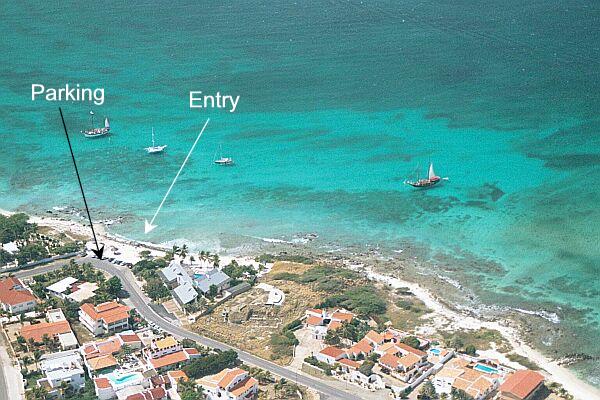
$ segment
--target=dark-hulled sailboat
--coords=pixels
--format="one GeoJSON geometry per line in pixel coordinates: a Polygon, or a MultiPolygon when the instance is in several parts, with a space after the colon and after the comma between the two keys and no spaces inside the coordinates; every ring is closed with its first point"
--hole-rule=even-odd
{"type": "Polygon", "coordinates": [[[448,180],[448,178],[442,178],[437,175],[436,174],[433,167],[433,163],[430,163],[428,173],[428,177],[415,180],[415,181],[406,180],[404,183],[417,188],[426,188],[431,187],[439,183],[443,180],[448,180]]]}

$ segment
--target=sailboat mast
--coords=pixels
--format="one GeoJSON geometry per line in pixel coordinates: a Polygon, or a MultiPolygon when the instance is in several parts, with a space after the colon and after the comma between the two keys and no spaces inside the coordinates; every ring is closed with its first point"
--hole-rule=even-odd
{"type": "Polygon", "coordinates": [[[152,146],[155,147],[155,140],[154,129],[152,126],[152,146]]]}

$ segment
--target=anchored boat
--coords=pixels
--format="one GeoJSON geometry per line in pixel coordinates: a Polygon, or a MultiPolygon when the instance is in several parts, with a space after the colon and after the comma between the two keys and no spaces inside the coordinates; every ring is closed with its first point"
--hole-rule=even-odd
{"type": "Polygon", "coordinates": [[[152,128],[152,146],[145,148],[148,154],[153,154],[162,153],[167,146],[168,145],[162,145],[156,146],[155,143],[155,139],[154,128],[152,128]]]}
{"type": "MultiPolygon", "coordinates": [[[[219,159],[215,159],[214,158],[214,163],[218,165],[225,166],[229,165],[233,165],[234,163],[233,159],[229,157],[223,157],[222,154],[222,148],[220,144],[219,149],[219,150],[221,154],[219,159]]],[[[216,158],[216,152],[215,154],[215,158],[216,158]]]]}
{"type": "Polygon", "coordinates": [[[442,178],[437,175],[436,174],[433,167],[433,163],[430,163],[428,173],[428,177],[415,180],[415,181],[406,180],[404,183],[417,188],[427,188],[433,186],[437,184],[443,180],[448,180],[448,178],[442,178]]]}
{"type": "Polygon", "coordinates": [[[110,132],[110,126],[109,121],[106,116],[104,122],[104,127],[94,127],[94,117],[95,115],[93,111],[90,111],[90,115],[91,129],[85,129],[81,131],[85,137],[90,138],[95,138],[100,137],[106,135],[110,132]]]}

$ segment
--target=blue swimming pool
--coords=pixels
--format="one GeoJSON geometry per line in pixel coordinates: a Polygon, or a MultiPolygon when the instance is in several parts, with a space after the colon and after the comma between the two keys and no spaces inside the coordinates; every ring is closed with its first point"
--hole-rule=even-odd
{"type": "Polygon", "coordinates": [[[115,385],[122,385],[130,383],[132,383],[140,378],[141,374],[136,372],[132,373],[123,374],[112,372],[114,373],[107,374],[106,377],[115,385]]]}
{"type": "Polygon", "coordinates": [[[429,348],[429,352],[435,355],[438,355],[442,352],[438,349],[434,348],[430,349],[429,348]]]}
{"type": "Polygon", "coordinates": [[[498,369],[482,364],[479,364],[479,363],[475,365],[474,369],[479,371],[482,372],[487,373],[494,374],[498,373],[498,369]]]}

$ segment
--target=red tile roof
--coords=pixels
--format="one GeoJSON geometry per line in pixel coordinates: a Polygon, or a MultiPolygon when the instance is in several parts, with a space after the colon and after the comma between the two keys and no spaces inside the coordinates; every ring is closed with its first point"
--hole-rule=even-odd
{"type": "Polygon", "coordinates": [[[385,354],[378,359],[379,363],[387,367],[394,369],[396,369],[400,363],[400,358],[392,354],[385,354]]]}
{"type": "Polygon", "coordinates": [[[243,380],[233,387],[230,391],[235,397],[238,397],[249,391],[252,388],[257,386],[258,382],[255,378],[251,377],[247,377],[247,378],[243,380]]]}
{"type": "Polygon", "coordinates": [[[171,365],[174,365],[188,360],[188,354],[185,350],[181,350],[158,358],[150,358],[149,360],[153,367],[156,369],[171,365]]]}
{"type": "Polygon", "coordinates": [[[185,382],[189,380],[189,378],[185,372],[181,370],[176,370],[172,371],[168,371],[167,374],[168,377],[176,382],[179,382],[182,378],[185,382]]]}
{"type": "Polygon", "coordinates": [[[31,338],[37,343],[43,343],[43,337],[45,334],[49,336],[49,338],[53,338],[62,333],[66,333],[71,332],[71,328],[68,321],[64,320],[54,322],[44,322],[37,324],[23,326],[21,330],[21,334],[27,341],[31,338]]]}
{"type": "Polygon", "coordinates": [[[105,340],[93,343],[88,343],[83,346],[83,351],[87,359],[109,354],[114,354],[120,351],[122,347],[121,343],[116,337],[112,337],[105,340]]]}
{"type": "Polygon", "coordinates": [[[108,378],[101,377],[99,378],[95,378],[94,381],[96,387],[100,389],[106,389],[111,387],[110,383],[108,379],[108,378]]]}
{"type": "Polygon", "coordinates": [[[373,348],[368,340],[369,339],[364,338],[357,342],[356,344],[349,348],[349,352],[356,354],[362,353],[366,354],[370,353],[373,349],[373,348]]]}
{"type": "Polygon", "coordinates": [[[343,358],[339,360],[339,363],[350,367],[356,369],[358,369],[359,368],[361,364],[356,361],[344,358],[343,358]]]}
{"type": "Polygon", "coordinates": [[[353,318],[353,314],[344,312],[334,312],[331,317],[332,319],[337,320],[350,322],[353,318]]]}
{"type": "Polygon", "coordinates": [[[335,330],[341,327],[342,325],[342,323],[338,321],[331,321],[327,327],[328,330],[335,330]]]}
{"type": "Polygon", "coordinates": [[[365,336],[365,338],[369,339],[372,342],[379,344],[383,342],[384,340],[383,336],[373,330],[370,330],[365,336]]]}
{"type": "Polygon", "coordinates": [[[226,389],[238,376],[248,374],[247,372],[239,368],[235,368],[226,372],[219,382],[219,386],[223,389],[226,389]]]}
{"type": "Polygon", "coordinates": [[[400,342],[399,342],[395,345],[399,348],[405,351],[416,355],[420,357],[422,357],[426,356],[426,352],[416,349],[404,343],[400,342]]]}
{"type": "Polygon", "coordinates": [[[345,353],[345,351],[336,347],[332,346],[330,346],[321,350],[319,353],[328,356],[332,357],[336,359],[343,356],[345,353]]]}
{"type": "Polygon", "coordinates": [[[309,315],[306,320],[307,325],[316,326],[322,325],[323,324],[323,320],[322,318],[311,315],[309,315]]]}
{"type": "Polygon", "coordinates": [[[125,400],[156,400],[161,399],[166,397],[166,392],[163,387],[158,387],[142,392],[127,396],[125,400]]]}
{"type": "Polygon", "coordinates": [[[141,340],[138,335],[134,333],[135,334],[119,334],[119,336],[124,343],[128,343],[141,342],[141,340]]]}
{"type": "Polygon", "coordinates": [[[526,399],[538,386],[544,382],[544,378],[540,373],[529,370],[520,370],[509,376],[507,380],[500,386],[500,391],[504,393],[509,393],[520,399],[526,399]]]}
{"type": "Polygon", "coordinates": [[[120,304],[114,300],[110,302],[103,303],[94,307],[93,304],[87,303],[83,304],[80,309],[89,316],[92,320],[97,321],[104,320],[104,322],[108,324],[129,318],[130,307],[120,304]]]}
{"type": "Polygon", "coordinates": [[[0,281],[0,303],[1,303],[13,306],[31,301],[37,301],[37,299],[23,284],[18,278],[13,277],[9,277],[0,281]]]}

